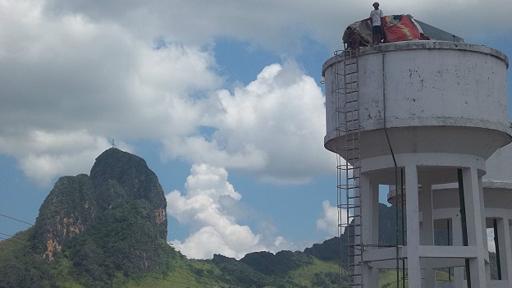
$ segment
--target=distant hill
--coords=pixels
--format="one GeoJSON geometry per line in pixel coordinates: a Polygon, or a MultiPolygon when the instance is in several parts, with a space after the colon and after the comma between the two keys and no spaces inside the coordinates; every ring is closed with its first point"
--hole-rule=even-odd
{"type": "MultiPolygon", "coordinates": [[[[143,159],[112,147],[97,157],[89,175],[66,176],[59,179],[41,206],[35,225],[7,240],[0,242],[0,288],[39,287],[173,287],[177,288],[212,287],[240,288],[247,287],[272,287],[287,288],[316,287],[325,288],[344,287],[345,276],[340,278],[338,262],[340,251],[338,238],[329,239],[320,244],[316,244],[302,252],[282,251],[275,254],[264,252],[251,253],[239,260],[218,255],[209,260],[189,260],[166,243],[167,236],[166,203],[163,191],[156,176],[147,166],[143,159]]],[[[388,227],[394,227],[393,217],[386,216],[380,224],[388,227]]],[[[381,215],[393,215],[392,209],[382,205],[381,215]]],[[[395,238],[384,235],[382,239],[392,240],[395,238]]],[[[341,256],[347,258],[343,248],[341,256]]]]}

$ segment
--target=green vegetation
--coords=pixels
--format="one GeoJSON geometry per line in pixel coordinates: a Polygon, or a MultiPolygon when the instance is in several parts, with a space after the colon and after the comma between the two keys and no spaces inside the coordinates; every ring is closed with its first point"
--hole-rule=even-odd
{"type": "MultiPolygon", "coordinates": [[[[249,259],[264,259],[264,261],[253,262],[249,265],[244,262],[218,255],[211,260],[189,260],[167,245],[167,253],[161,255],[161,260],[165,265],[143,273],[135,271],[136,267],[128,259],[126,266],[115,261],[124,257],[130,257],[130,253],[120,248],[115,248],[115,241],[107,241],[114,245],[111,251],[123,251],[115,258],[114,253],[106,253],[97,242],[101,237],[95,239],[91,236],[74,239],[66,249],[50,263],[32,251],[30,240],[31,229],[17,235],[15,239],[0,242],[0,287],[68,287],[72,288],[89,287],[155,287],[194,288],[207,287],[230,288],[252,287],[283,288],[304,288],[309,287],[330,288],[339,287],[339,267],[335,262],[323,261],[301,252],[283,251],[274,255],[267,252],[251,253],[249,259]]],[[[109,234],[98,233],[104,237],[109,234]]]]}

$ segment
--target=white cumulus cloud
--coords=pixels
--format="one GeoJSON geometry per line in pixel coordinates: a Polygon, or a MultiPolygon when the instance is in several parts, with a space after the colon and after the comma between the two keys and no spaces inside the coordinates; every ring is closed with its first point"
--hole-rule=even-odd
{"type": "MultiPolygon", "coordinates": [[[[316,224],[318,230],[322,231],[327,233],[330,237],[338,235],[338,210],[336,206],[331,206],[330,202],[326,200],[322,202],[323,214],[321,218],[317,219],[316,224]]],[[[347,217],[342,215],[344,219],[347,217]]]]}
{"type": "MultiPolygon", "coordinates": [[[[264,68],[250,84],[229,90],[221,89],[223,81],[217,72],[213,52],[204,46],[162,41],[157,46],[118,21],[105,21],[82,11],[49,12],[44,1],[1,1],[0,4],[0,40],[0,138],[12,144],[0,146],[0,153],[15,156],[25,174],[39,183],[48,183],[59,175],[87,171],[82,161],[74,161],[66,150],[70,149],[84,158],[108,146],[106,139],[113,137],[128,142],[132,140],[150,140],[163,142],[167,155],[184,159],[193,163],[206,163],[222,167],[248,170],[263,179],[284,182],[305,182],[312,176],[330,171],[330,156],[323,148],[322,138],[325,130],[323,98],[320,87],[291,61],[283,65],[273,64],[264,68]],[[37,157],[28,154],[25,146],[13,144],[33,140],[38,130],[61,139],[79,139],[80,133],[88,135],[94,144],[84,151],[73,146],[70,141],[62,141],[61,151],[39,152],[37,157]],[[68,164],[50,164],[57,167],[49,167],[50,163],[60,159],[68,164]],[[204,135],[203,127],[211,128],[211,135],[204,135]]],[[[43,150],[46,142],[38,142],[43,150]]]]}
{"type": "Polygon", "coordinates": [[[193,231],[184,241],[175,240],[170,243],[189,258],[202,259],[211,258],[215,252],[230,257],[240,258],[250,252],[266,250],[274,250],[284,246],[285,241],[281,236],[265,241],[260,234],[253,232],[249,226],[239,224],[236,218],[230,214],[228,205],[235,205],[242,197],[228,181],[228,174],[225,169],[203,164],[192,165],[191,173],[187,178],[185,186],[187,192],[174,191],[166,195],[168,214],[176,218],[179,222],[191,226],[193,231]],[[227,198],[232,201],[222,201],[227,198]]]}
{"type": "MultiPolygon", "coordinates": [[[[47,10],[56,14],[65,12],[82,13],[94,19],[106,21],[115,21],[141,35],[162,35],[172,40],[179,39],[188,43],[202,43],[214,41],[215,37],[229,37],[272,49],[280,53],[292,53],[301,49],[300,42],[305,37],[316,40],[332,48],[338,47],[342,31],[349,23],[369,17],[372,1],[346,0],[342,1],[322,0],[282,0],[278,1],[264,0],[260,1],[214,0],[207,1],[195,0],[182,1],[176,0],[157,0],[149,2],[133,1],[103,1],[101,5],[94,1],[82,0],[49,0],[46,5],[47,10]]],[[[467,0],[445,1],[439,0],[411,1],[389,0],[381,3],[381,7],[386,15],[397,14],[409,14],[454,33],[466,36],[491,32],[500,35],[506,35],[512,31],[512,27],[509,23],[509,13],[512,9],[512,0],[467,0]]]]}
{"type": "Polygon", "coordinates": [[[104,149],[110,146],[106,139],[113,137],[124,140],[177,138],[194,132],[203,115],[192,94],[218,88],[222,81],[215,71],[215,62],[211,52],[197,46],[168,43],[156,50],[152,43],[136,37],[132,32],[111,21],[96,22],[79,13],[52,15],[45,14],[42,1],[28,0],[24,1],[0,1],[0,134],[0,153],[14,156],[25,174],[40,184],[48,184],[58,175],[87,172],[93,159],[104,149]],[[196,80],[201,74],[201,81],[196,80]]]}
{"type": "MultiPolygon", "coordinates": [[[[95,157],[111,145],[105,138],[92,135],[84,130],[80,130],[72,132],[51,132],[39,130],[31,130],[26,135],[22,135],[15,137],[7,137],[0,134],[0,150],[15,156],[19,159],[19,166],[25,173],[39,184],[44,185],[48,185],[50,180],[56,175],[71,174],[76,174],[88,172],[93,163],[95,157]]],[[[126,150],[130,150],[128,146],[123,143],[119,143],[120,147],[126,150]]]]}
{"type": "Polygon", "coordinates": [[[284,65],[276,64],[269,65],[262,70],[254,81],[245,86],[235,88],[233,91],[217,90],[207,101],[208,113],[205,113],[204,124],[215,129],[210,139],[200,134],[193,135],[176,142],[167,142],[168,151],[173,155],[228,168],[241,168],[256,171],[264,179],[279,182],[304,182],[314,175],[331,171],[333,158],[323,147],[323,138],[325,131],[324,97],[314,79],[304,74],[294,63],[289,62],[284,65]]]}

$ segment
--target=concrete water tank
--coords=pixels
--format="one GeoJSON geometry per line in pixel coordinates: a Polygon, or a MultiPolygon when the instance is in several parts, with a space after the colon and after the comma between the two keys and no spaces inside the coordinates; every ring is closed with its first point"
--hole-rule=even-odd
{"type": "MultiPolygon", "coordinates": [[[[510,142],[510,123],[507,118],[506,73],[508,66],[508,58],[499,51],[485,46],[462,43],[434,41],[410,41],[385,44],[361,49],[359,53],[359,95],[361,136],[361,158],[365,158],[388,155],[389,151],[386,145],[374,145],[382,142],[384,124],[388,127],[396,153],[454,153],[474,155],[486,159],[498,149],[510,142]]],[[[338,137],[336,130],[338,117],[335,108],[335,98],[334,84],[336,71],[343,71],[343,56],[333,56],[322,65],[325,82],[327,125],[327,134],[324,139],[326,148],[334,152],[340,151],[342,137],[338,137]]]]}

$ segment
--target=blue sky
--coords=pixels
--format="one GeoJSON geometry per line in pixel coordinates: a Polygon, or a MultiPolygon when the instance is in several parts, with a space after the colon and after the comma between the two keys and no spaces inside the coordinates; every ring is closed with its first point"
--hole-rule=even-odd
{"type": "MultiPolygon", "coordinates": [[[[308,1],[237,1],[221,0],[204,3],[200,1],[155,1],[150,5],[131,2],[106,1],[103,6],[85,1],[31,0],[26,2],[6,1],[0,5],[0,51],[0,116],[0,213],[34,222],[39,207],[58,176],[88,173],[95,156],[110,146],[109,139],[114,136],[120,147],[143,157],[159,177],[168,199],[169,240],[186,254],[196,258],[208,258],[213,252],[235,257],[258,250],[298,249],[333,236],[333,206],[335,199],[335,181],[333,156],[322,148],[324,117],[320,66],[339,46],[340,33],[347,24],[368,16],[371,6],[359,1],[321,1],[313,5],[308,1]],[[204,247],[202,240],[207,239],[211,245],[204,247]]],[[[392,1],[381,4],[385,13],[408,13],[463,37],[469,42],[488,45],[512,56],[512,33],[505,10],[511,11],[512,5],[507,1],[475,1],[463,7],[453,3],[443,3],[444,11],[437,11],[441,2],[436,0],[418,6],[392,1]],[[479,11],[485,11],[488,15],[484,20],[479,11]]],[[[27,226],[0,217],[0,233],[13,234],[27,226]]]]}

